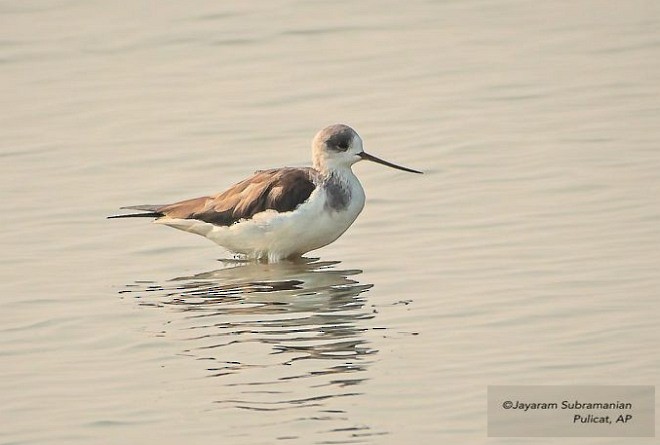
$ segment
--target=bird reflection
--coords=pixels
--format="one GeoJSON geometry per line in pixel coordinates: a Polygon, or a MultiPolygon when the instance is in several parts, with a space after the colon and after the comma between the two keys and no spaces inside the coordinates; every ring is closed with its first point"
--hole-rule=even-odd
{"type": "Polygon", "coordinates": [[[375,315],[367,308],[364,293],[373,285],[359,283],[355,278],[362,270],[339,269],[339,262],[304,258],[296,262],[272,263],[225,261],[219,270],[174,278],[163,284],[139,282],[129,285],[122,292],[137,298],[142,305],[173,309],[174,318],[166,323],[165,336],[181,338],[185,353],[203,362],[210,376],[222,377],[225,384],[239,390],[230,397],[215,401],[222,405],[253,410],[275,410],[306,406],[321,406],[327,404],[327,399],[358,394],[345,388],[356,386],[366,378],[356,375],[366,369],[375,350],[371,349],[363,334],[368,328],[366,321],[375,315]]]}

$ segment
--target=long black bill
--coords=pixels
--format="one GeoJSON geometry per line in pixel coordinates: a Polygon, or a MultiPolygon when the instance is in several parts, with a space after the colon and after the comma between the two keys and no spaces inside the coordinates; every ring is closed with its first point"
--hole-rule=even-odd
{"type": "Polygon", "coordinates": [[[405,167],[394,164],[376,157],[365,152],[358,153],[363,160],[367,160],[371,161],[400,170],[414,173],[423,174],[423,172],[405,167]]]}

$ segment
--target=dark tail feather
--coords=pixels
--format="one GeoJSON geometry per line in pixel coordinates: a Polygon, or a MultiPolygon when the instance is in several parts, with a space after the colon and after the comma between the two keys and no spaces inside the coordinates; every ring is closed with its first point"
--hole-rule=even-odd
{"type": "Polygon", "coordinates": [[[120,207],[122,208],[120,209],[140,210],[147,212],[148,213],[135,213],[119,215],[108,216],[107,219],[124,218],[149,217],[153,217],[156,218],[164,216],[164,213],[158,211],[159,208],[164,207],[160,205],[137,205],[135,206],[120,207]]]}
{"type": "Polygon", "coordinates": [[[108,216],[107,219],[126,218],[148,217],[152,217],[156,218],[164,216],[164,214],[162,213],[154,212],[151,212],[147,213],[136,213],[130,214],[116,215],[108,216]]]}

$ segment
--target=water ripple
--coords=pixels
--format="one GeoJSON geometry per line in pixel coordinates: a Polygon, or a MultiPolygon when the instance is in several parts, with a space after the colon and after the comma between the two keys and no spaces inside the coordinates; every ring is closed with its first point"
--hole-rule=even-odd
{"type": "MultiPolygon", "coordinates": [[[[166,282],[134,281],[119,292],[125,297],[133,297],[142,306],[168,310],[167,320],[164,324],[164,336],[181,341],[182,353],[202,363],[211,378],[224,384],[223,397],[213,401],[218,409],[265,411],[309,410],[308,418],[327,417],[330,411],[344,413],[341,400],[361,395],[359,387],[368,377],[359,375],[367,370],[377,352],[362,334],[370,328],[364,323],[376,315],[367,305],[364,292],[373,286],[353,279],[363,271],[338,269],[338,262],[304,259],[300,261],[278,264],[261,264],[227,261],[218,270],[174,278],[166,282]]],[[[353,431],[355,422],[335,417],[335,431],[353,431]]]]}

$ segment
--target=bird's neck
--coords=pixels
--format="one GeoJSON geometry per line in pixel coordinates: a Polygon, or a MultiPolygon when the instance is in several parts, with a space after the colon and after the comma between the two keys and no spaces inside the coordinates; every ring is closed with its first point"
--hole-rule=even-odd
{"type": "Polygon", "coordinates": [[[333,168],[325,168],[317,169],[326,180],[331,178],[347,183],[351,183],[357,179],[350,166],[340,166],[333,168]]]}

